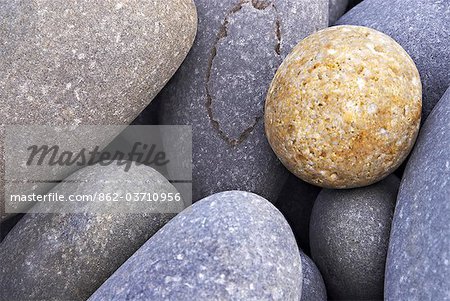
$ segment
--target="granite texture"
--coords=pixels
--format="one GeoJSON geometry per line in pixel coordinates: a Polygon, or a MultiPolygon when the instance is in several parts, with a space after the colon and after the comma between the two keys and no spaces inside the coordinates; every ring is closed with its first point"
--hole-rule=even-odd
{"type": "Polygon", "coordinates": [[[314,186],[299,179],[295,176],[291,174],[282,189],[275,205],[285,217],[292,229],[297,241],[298,246],[300,247],[305,254],[310,255],[309,236],[309,231],[310,217],[315,200],[321,189],[320,187],[314,186]]]}
{"type": "Polygon", "coordinates": [[[223,1],[203,0],[196,0],[199,19],[198,35],[191,51],[179,70],[158,97],[162,99],[160,116],[162,124],[187,124],[193,126],[193,197],[195,201],[213,193],[226,190],[242,190],[254,192],[274,202],[287,176],[286,171],[271,150],[264,135],[263,117],[263,104],[268,85],[278,66],[296,43],[310,33],[327,26],[328,0],[227,0],[223,1]]]}
{"type": "Polygon", "coordinates": [[[349,1],[347,0],[329,0],[329,25],[333,25],[346,11],[347,5],[348,7],[349,1]]]}
{"type": "Polygon", "coordinates": [[[393,222],[389,247],[386,271],[385,290],[386,300],[450,300],[450,226],[449,222],[450,212],[450,91],[449,88],[436,106],[421,129],[416,145],[407,165],[399,191],[393,222]]]}
{"type": "Polygon", "coordinates": [[[300,300],[302,285],[301,259],[293,234],[281,213],[266,200],[252,193],[236,191],[230,191],[212,195],[196,203],[181,213],[154,235],[90,297],[89,301],[108,300],[275,300],[300,300]]]}
{"type": "MultiPolygon", "coordinates": [[[[70,125],[89,124],[130,124],[165,84],[181,64],[192,44],[196,33],[197,22],[195,4],[190,0],[117,1],[9,0],[0,0],[0,42],[2,46],[0,60],[0,141],[4,140],[4,124],[70,125]]],[[[3,186],[4,163],[0,161],[1,190],[3,186]]],[[[0,142],[1,154],[3,146],[0,142]]],[[[112,138],[117,133],[111,133],[112,138]]],[[[0,203],[3,209],[3,199],[0,203]]]]}
{"type": "MultiPolygon", "coordinates": [[[[91,203],[79,203],[75,205],[85,208],[86,213],[28,213],[20,220],[0,245],[0,300],[85,300],[126,260],[153,234],[174,216],[174,214],[142,213],[91,213],[88,208],[93,208],[91,203]]],[[[103,166],[94,165],[77,171],[64,182],[55,187],[51,192],[68,195],[87,195],[103,191],[130,193],[149,192],[169,192],[176,193],[176,189],[161,175],[149,167],[142,165],[132,168],[127,172],[116,165],[103,166]]],[[[40,202],[34,206],[52,206],[40,202]]]]}
{"type": "Polygon", "coordinates": [[[450,66],[450,45],[447,40],[450,35],[450,6],[448,0],[365,0],[344,15],[336,24],[341,25],[345,24],[367,26],[385,33],[393,38],[405,49],[415,62],[421,75],[423,87],[423,99],[422,122],[426,119],[434,106],[450,85],[450,78],[449,74],[450,66]]]}
{"type": "Polygon", "coordinates": [[[301,252],[301,257],[303,280],[301,301],[326,301],[327,299],[326,288],[322,276],[319,271],[315,264],[308,256],[301,252]]]}
{"type": "Polygon", "coordinates": [[[419,74],[413,62],[406,52],[393,40],[384,34],[366,27],[354,26],[338,26],[322,30],[307,37],[296,46],[277,71],[269,89],[265,106],[265,127],[268,140],[275,153],[289,170],[303,180],[312,184],[329,188],[351,188],[369,185],[382,179],[394,171],[406,157],[414,144],[420,125],[421,103],[422,92],[419,74]]]}
{"type": "Polygon", "coordinates": [[[382,181],[367,187],[348,190],[335,190],[323,189],[316,200],[311,217],[310,234],[310,239],[312,258],[323,275],[329,298],[339,300],[383,300],[383,285],[386,259],[391,223],[399,182],[398,178],[392,175],[382,181]]]}

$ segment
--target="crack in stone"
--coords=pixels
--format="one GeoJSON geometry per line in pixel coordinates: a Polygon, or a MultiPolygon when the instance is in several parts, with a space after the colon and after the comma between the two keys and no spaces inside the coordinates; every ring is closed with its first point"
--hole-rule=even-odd
{"type": "Polygon", "coordinates": [[[230,17],[241,10],[244,4],[251,3],[254,8],[258,10],[264,10],[271,6],[272,6],[276,13],[275,32],[277,40],[277,43],[274,50],[279,57],[281,54],[281,43],[282,39],[281,32],[281,23],[276,6],[271,1],[261,0],[240,0],[229,12],[225,17],[224,21],[220,28],[216,38],[216,40],[212,48],[206,74],[206,85],[205,83],[207,101],[206,102],[207,113],[213,128],[219,135],[219,137],[232,147],[235,147],[247,139],[263,116],[261,115],[256,117],[253,124],[241,133],[238,139],[233,139],[227,136],[227,134],[221,129],[219,121],[214,119],[212,108],[212,103],[213,99],[208,86],[210,81],[213,62],[217,54],[217,46],[220,40],[228,36],[228,26],[230,17]]]}

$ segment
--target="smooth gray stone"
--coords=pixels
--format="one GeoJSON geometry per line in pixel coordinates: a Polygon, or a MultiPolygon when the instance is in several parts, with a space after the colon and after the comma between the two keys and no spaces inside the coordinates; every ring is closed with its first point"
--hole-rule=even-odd
{"type": "Polygon", "coordinates": [[[302,251],[301,253],[302,270],[303,276],[303,281],[301,301],[326,301],[327,299],[326,288],[321,274],[314,262],[306,255],[302,251]]]}
{"type": "Polygon", "coordinates": [[[337,21],[336,25],[357,25],[370,27],[385,33],[398,42],[408,53],[412,58],[417,66],[421,77],[423,88],[423,98],[422,121],[423,123],[433,108],[450,85],[450,45],[449,41],[450,31],[450,2],[446,0],[365,0],[352,9],[337,21]]]}
{"type": "Polygon", "coordinates": [[[185,61],[172,79],[158,97],[162,98],[161,107],[161,124],[187,124],[193,126],[193,197],[194,201],[214,193],[226,190],[242,190],[257,193],[274,203],[287,176],[287,172],[270,147],[264,133],[263,112],[265,97],[270,83],[278,67],[284,58],[299,41],[311,33],[328,25],[328,0],[224,0],[196,0],[199,20],[198,34],[193,47],[185,61]]]}
{"type": "Polygon", "coordinates": [[[154,235],[99,288],[89,299],[90,301],[107,300],[234,300],[300,300],[302,284],[301,258],[291,230],[280,212],[267,201],[261,197],[251,193],[236,191],[216,193],[196,203],[181,213],[154,235]]]}
{"type": "MultiPolygon", "coordinates": [[[[9,233],[0,246],[0,300],[85,300],[126,260],[153,234],[172,218],[175,214],[129,213],[96,214],[87,211],[83,213],[42,213],[26,214],[9,233]]],[[[102,191],[135,193],[144,192],[169,192],[176,193],[176,189],[160,174],[149,167],[142,165],[132,167],[127,173],[121,166],[111,165],[103,167],[95,165],[78,171],[51,191],[66,195],[87,195],[102,191]],[[77,180],[77,184],[70,182],[77,180]]],[[[89,209],[90,204],[79,203],[78,205],[89,209]]],[[[39,202],[36,206],[50,206],[39,202]]]]}
{"type": "Polygon", "coordinates": [[[310,217],[314,203],[321,189],[321,188],[310,184],[303,181],[291,174],[290,174],[288,179],[281,191],[275,205],[285,217],[292,229],[297,241],[297,243],[305,254],[310,255],[309,234],[310,217]]]}
{"type": "Polygon", "coordinates": [[[436,106],[421,129],[419,136],[406,168],[400,187],[393,221],[387,261],[385,287],[385,296],[387,300],[450,300],[450,154],[450,88],[436,106]]]}
{"type": "MultiPolygon", "coordinates": [[[[146,106],[171,77],[183,61],[193,42],[196,32],[197,19],[195,6],[192,0],[115,1],[13,0],[0,0],[0,109],[0,154],[3,154],[4,125],[25,124],[52,125],[77,125],[81,124],[102,125],[116,125],[129,124],[146,106]]],[[[4,167],[3,156],[0,156],[0,195],[3,195],[3,179],[4,167]]],[[[1,219],[5,219],[3,196],[0,200],[1,219]]],[[[105,138],[106,142],[92,141],[104,146],[111,141],[105,138]]],[[[111,140],[116,133],[111,133],[111,140]]]]}
{"type": "Polygon", "coordinates": [[[391,223],[399,182],[397,177],[392,175],[384,180],[373,185],[361,188],[346,190],[336,190],[322,189],[314,205],[311,217],[310,234],[310,241],[312,258],[323,275],[329,298],[340,300],[383,300],[383,285],[386,259],[391,223]]]}
{"type": "Polygon", "coordinates": [[[329,25],[333,25],[346,11],[346,9],[349,3],[349,0],[329,0],[329,25]]]}

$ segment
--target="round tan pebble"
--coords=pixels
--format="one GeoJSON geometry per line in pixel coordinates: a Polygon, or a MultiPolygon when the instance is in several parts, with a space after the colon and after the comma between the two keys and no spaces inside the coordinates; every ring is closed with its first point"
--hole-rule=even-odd
{"type": "Polygon", "coordinates": [[[420,124],[422,101],[422,91],[419,73],[414,63],[405,50],[390,37],[373,29],[357,26],[336,26],[314,33],[300,42],[288,56],[278,70],[270,86],[265,105],[265,129],[270,144],[279,158],[289,170],[303,180],[316,185],[329,188],[349,188],[369,185],[382,179],[394,171],[408,155],[416,139],[420,124]]]}

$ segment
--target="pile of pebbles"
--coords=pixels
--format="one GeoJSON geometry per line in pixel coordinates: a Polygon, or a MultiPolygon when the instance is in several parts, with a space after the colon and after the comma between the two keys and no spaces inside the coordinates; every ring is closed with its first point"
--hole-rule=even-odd
{"type": "MultiPolygon", "coordinates": [[[[1,199],[0,300],[408,300],[450,300],[450,2],[443,0],[242,0],[66,1],[0,1],[0,71],[0,140],[5,138],[5,125],[45,124],[50,125],[85,124],[192,125],[192,204],[178,213],[45,213],[7,214],[1,199]]],[[[106,188],[117,191],[150,191],[160,193],[177,193],[177,189],[161,173],[143,164],[126,171],[121,166],[96,164],[74,172],[67,179],[80,185],[57,184],[50,193],[90,194],[106,188]]],[[[5,177],[3,157],[0,161],[0,177],[5,177]]]]}

